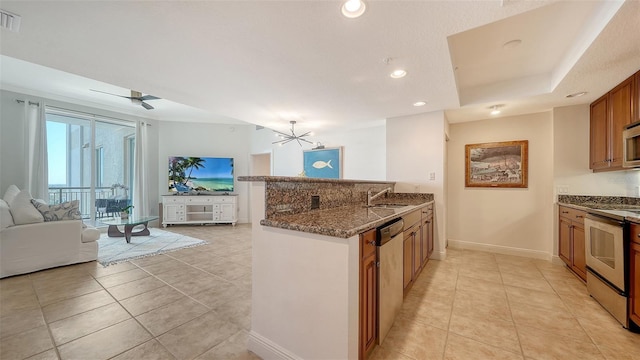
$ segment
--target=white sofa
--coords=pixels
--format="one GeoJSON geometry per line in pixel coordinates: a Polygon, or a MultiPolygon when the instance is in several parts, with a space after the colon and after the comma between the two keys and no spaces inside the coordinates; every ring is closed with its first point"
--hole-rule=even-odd
{"type": "MultiPolygon", "coordinates": [[[[0,214],[2,225],[0,229],[0,278],[37,271],[54,267],[96,260],[98,252],[98,245],[97,241],[100,235],[97,229],[84,226],[82,220],[69,220],[47,221],[41,220],[30,223],[23,223],[25,220],[13,222],[15,217],[18,221],[17,210],[13,211],[6,200],[0,200],[0,214]]],[[[37,220],[34,215],[31,221],[37,220]]]]}

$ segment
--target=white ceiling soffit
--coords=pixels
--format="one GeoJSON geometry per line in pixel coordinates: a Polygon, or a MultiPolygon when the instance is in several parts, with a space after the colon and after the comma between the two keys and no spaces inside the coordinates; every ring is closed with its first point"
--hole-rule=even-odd
{"type": "Polygon", "coordinates": [[[457,88],[460,105],[487,103],[551,93],[564,78],[625,2],[620,1],[595,2],[591,1],[555,2],[554,3],[469,30],[448,36],[449,50],[457,88]]]}
{"type": "MultiPolygon", "coordinates": [[[[151,100],[147,102],[155,108],[151,110],[145,110],[140,104],[127,99],[98,92],[91,91],[91,89],[124,96],[131,96],[130,90],[113,85],[13,58],[0,54],[0,74],[2,74],[2,89],[28,95],[42,97],[62,102],[75,103],[79,105],[146,118],[165,121],[207,122],[212,123],[237,124],[247,124],[245,122],[214,114],[208,111],[163,99],[151,100]]],[[[150,95],[146,93],[142,95],[150,95]]]]}

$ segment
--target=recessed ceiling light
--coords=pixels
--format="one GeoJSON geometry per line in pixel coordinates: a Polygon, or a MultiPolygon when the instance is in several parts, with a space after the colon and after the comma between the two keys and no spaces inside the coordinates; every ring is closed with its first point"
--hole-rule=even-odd
{"type": "Polygon", "coordinates": [[[522,40],[518,39],[514,39],[506,42],[503,44],[503,48],[508,49],[512,49],[517,47],[522,44],[522,40]]]}
{"type": "Polygon", "coordinates": [[[366,6],[364,2],[360,0],[347,0],[343,5],[341,9],[343,15],[348,18],[356,18],[360,16],[365,12],[366,6]]]}
{"type": "Polygon", "coordinates": [[[414,103],[413,102],[413,106],[418,107],[426,105],[426,102],[424,101],[418,101],[414,103]]]}
{"type": "Polygon", "coordinates": [[[567,98],[570,98],[579,97],[587,94],[587,92],[583,91],[581,92],[579,92],[566,95],[567,98]]]}
{"type": "Polygon", "coordinates": [[[406,71],[401,69],[396,69],[398,70],[394,70],[390,75],[391,77],[396,79],[401,78],[405,76],[406,76],[407,72],[406,71]]]}
{"type": "Polygon", "coordinates": [[[490,112],[491,115],[497,115],[501,113],[501,112],[500,108],[504,106],[505,105],[499,104],[498,105],[494,105],[489,108],[493,111],[490,112]]]}

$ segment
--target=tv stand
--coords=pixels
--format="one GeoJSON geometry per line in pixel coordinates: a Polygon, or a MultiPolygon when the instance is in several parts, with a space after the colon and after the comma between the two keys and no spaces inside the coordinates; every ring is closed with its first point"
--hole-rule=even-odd
{"type": "Polygon", "coordinates": [[[163,216],[162,223],[163,227],[173,224],[192,224],[229,223],[235,226],[237,219],[237,195],[216,196],[214,195],[184,195],[180,196],[168,195],[162,196],[163,208],[163,216]]]}

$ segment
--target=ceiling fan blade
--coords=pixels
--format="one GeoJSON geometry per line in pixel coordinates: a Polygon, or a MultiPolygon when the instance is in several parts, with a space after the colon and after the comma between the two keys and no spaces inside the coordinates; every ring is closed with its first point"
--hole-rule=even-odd
{"type": "Polygon", "coordinates": [[[92,91],[115,96],[128,99],[133,99],[132,97],[124,96],[112,93],[102,91],[93,89],[89,89],[92,91]]]}
{"type": "Polygon", "coordinates": [[[146,95],[138,98],[143,101],[153,100],[160,99],[161,99],[161,98],[154,96],[150,95],[146,95]]]}
{"type": "Polygon", "coordinates": [[[141,104],[145,109],[149,110],[154,109],[154,107],[148,104],[143,101],[142,100],[141,104]]]}

